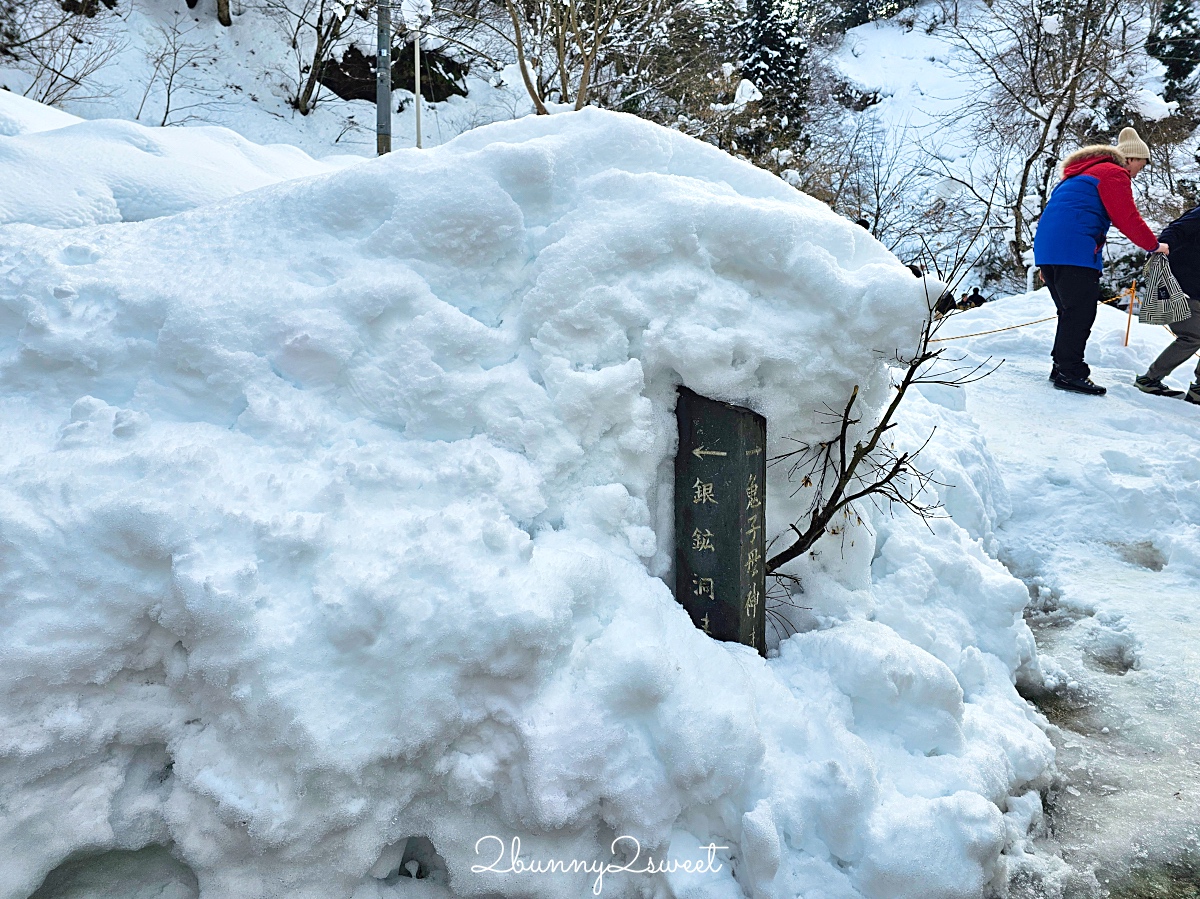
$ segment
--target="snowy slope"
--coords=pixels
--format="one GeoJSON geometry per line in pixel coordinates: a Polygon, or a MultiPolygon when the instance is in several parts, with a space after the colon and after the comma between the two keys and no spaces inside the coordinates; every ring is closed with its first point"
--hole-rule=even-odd
{"type": "MultiPolygon", "coordinates": [[[[912,26],[913,11],[908,11],[896,20],[879,20],[848,30],[832,60],[842,75],[865,91],[877,91],[880,96],[879,104],[868,109],[867,115],[880,120],[887,126],[890,140],[899,141],[911,151],[928,150],[943,154],[947,143],[960,153],[971,148],[969,139],[958,146],[960,135],[943,119],[969,99],[972,84],[956,66],[955,48],[942,31],[912,26]]],[[[934,17],[928,8],[923,15],[934,17]]]]}
{"type": "MultiPolygon", "coordinates": [[[[703,875],[608,874],[605,895],[967,897],[1002,883],[1040,806],[1053,751],[1013,681],[1038,678],[1022,585],[988,555],[1009,500],[967,416],[916,396],[905,440],[917,442],[937,423],[961,435],[931,448],[955,521],[871,516],[796,564],[811,629],[784,642],[770,661],[697,632],[669,592],[675,386],[750,405],[768,416],[771,451],[828,427],[819,411],[861,384],[870,407],[888,395],[882,358],[911,343],[927,302],[920,284],[865,232],[766,174],[695,141],[627,116],[589,111],[481,128],[431,152],[408,151],[148,220],[51,229],[22,224],[0,227],[0,550],[4,557],[0,622],[0,838],[11,860],[0,869],[0,897],[25,899],[45,880],[48,894],[238,897],[585,896],[596,875],[506,872],[487,836],[521,840],[523,858],[614,862],[612,840],[628,834],[656,858],[701,861],[714,843],[714,868],[703,875]],[[435,846],[427,880],[396,877],[410,836],[435,846]]],[[[768,485],[773,533],[805,508],[778,470],[768,485]]],[[[73,126],[48,133],[66,142],[96,134],[73,126]]]]}
{"type": "MultiPolygon", "coordinates": [[[[893,18],[870,22],[847,31],[831,60],[842,75],[864,92],[878,92],[880,101],[862,113],[884,126],[889,144],[918,159],[936,157],[949,164],[973,159],[980,149],[972,118],[977,112],[972,105],[994,85],[986,71],[979,67],[946,25],[947,8],[922,3],[893,18]]],[[[1139,113],[1151,122],[1165,117],[1172,109],[1162,100],[1164,66],[1155,58],[1143,55],[1131,63],[1138,75],[1139,89],[1134,99],[1139,113]]],[[[980,4],[956,6],[953,14],[967,19],[983,9],[980,4]]]]}
{"type": "MultiPolygon", "coordinates": [[[[996,533],[1002,559],[1031,586],[1046,681],[1042,702],[1053,716],[1061,779],[1052,795],[1055,825],[1036,865],[1045,895],[1105,895],[1100,885],[1120,879],[1130,867],[1167,863],[1193,864],[1200,799],[1194,788],[1200,738],[1194,712],[1200,693],[1196,600],[1200,571],[1200,409],[1179,400],[1145,396],[1131,384],[1171,339],[1165,329],[1131,323],[1129,347],[1124,346],[1128,317],[1115,309],[1101,308],[1087,352],[1095,380],[1110,389],[1104,398],[1079,397],[1051,389],[1046,379],[1055,320],[954,342],[975,358],[1004,357],[1000,371],[969,389],[965,408],[981,429],[1009,487],[1013,515],[996,533]],[[1056,854],[1070,860],[1070,867],[1051,863],[1056,854]]],[[[963,334],[1005,328],[1053,315],[1053,303],[1044,291],[989,304],[955,319],[945,332],[963,334]]],[[[1168,379],[1183,389],[1195,375],[1195,358],[1168,379]]]]}

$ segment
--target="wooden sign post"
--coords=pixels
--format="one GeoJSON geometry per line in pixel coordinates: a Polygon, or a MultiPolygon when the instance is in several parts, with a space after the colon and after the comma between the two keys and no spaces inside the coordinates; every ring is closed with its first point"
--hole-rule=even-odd
{"type": "Polygon", "coordinates": [[[765,656],[765,533],[766,419],[751,410],[706,398],[680,386],[677,405],[679,444],[675,467],[676,594],[696,625],[714,638],[747,644],[765,656]]]}

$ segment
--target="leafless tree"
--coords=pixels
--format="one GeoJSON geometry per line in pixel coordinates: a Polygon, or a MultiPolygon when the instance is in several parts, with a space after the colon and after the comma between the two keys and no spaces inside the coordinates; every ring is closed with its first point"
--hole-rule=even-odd
{"type": "Polygon", "coordinates": [[[510,30],[508,34],[527,91],[539,115],[547,112],[547,101],[573,105],[577,110],[588,104],[595,94],[598,80],[609,88],[632,68],[639,71],[639,60],[643,60],[651,47],[667,43],[667,27],[673,14],[685,5],[685,0],[503,0],[510,30]]]}
{"type": "MultiPolygon", "coordinates": [[[[931,472],[918,467],[917,460],[929,438],[916,449],[897,451],[889,436],[908,390],[923,384],[938,384],[960,387],[990,375],[1001,363],[964,364],[963,357],[956,357],[937,334],[948,319],[934,315],[932,291],[926,290],[929,305],[914,349],[906,354],[898,350],[892,358],[893,392],[889,403],[874,424],[864,423],[859,410],[859,386],[855,386],[842,409],[827,407],[825,411],[833,432],[824,440],[797,442],[797,447],[768,460],[770,465],[787,464],[787,479],[796,486],[794,494],[811,490],[811,499],[806,517],[791,524],[790,531],[772,538],[768,549],[783,543],[783,549],[768,554],[767,571],[785,596],[795,593],[794,577],[781,571],[784,565],[810,551],[824,535],[844,533],[848,521],[863,522],[856,505],[868,500],[877,508],[903,507],[927,521],[938,513],[941,504],[931,500],[930,487],[937,484],[931,472]]],[[[980,242],[985,238],[988,225],[986,217],[955,244],[955,255],[941,257],[947,267],[938,273],[941,283],[954,284],[977,264],[980,242]]]]}
{"type": "Polygon", "coordinates": [[[948,358],[946,348],[938,345],[936,335],[945,319],[936,319],[931,310],[924,321],[916,348],[908,355],[898,352],[893,359],[898,372],[889,404],[874,423],[864,423],[859,406],[859,386],[855,386],[842,409],[826,409],[833,431],[831,437],[813,442],[798,442],[797,447],[769,460],[770,465],[786,464],[788,479],[797,486],[793,495],[809,490],[812,497],[806,517],[790,525],[790,532],[777,536],[771,543],[784,546],[768,556],[767,573],[774,574],[789,562],[810,551],[822,536],[842,533],[850,520],[863,521],[856,505],[867,500],[879,508],[902,506],[926,520],[935,515],[941,506],[927,489],[937,483],[932,473],[919,467],[917,460],[925,444],[912,450],[897,450],[888,433],[896,426],[898,412],[910,388],[923,384],[965,385],[988,375],[996,368],[987,361],[970,366],[948,358]]]}
{"type": "Polygon", "coordinates": [[[968,7],[957,0],[944,0],[944,25],[959,48],[963,77],[975,79],[979,87],[965,111],[973,117],[979,142],[999,157],[1011,157],[1013,173],[1004,201],[1011,223],[1007,260],[1014,269],[1024,269],[1033,229],[1051,190],[1057,163],[1070,148],[1104,138],[1108,128],[1107,115],[1124,109],[1138,84],[1144,58],[1146,4],[1143,0],[998,0],[968,7]]]}
{"type": "Polygon", "coordinates": [[[70,12],[51,0],[32,0],[20,7],[20,17],[14,30],[18,38],[6,46],[6,53],[16,58],[16,66],[29,73],[31,80],[24,94],[47,105],[60,105],[67,100],[84,101],[102,96],[93,85],[92,76],[113,61],[123,47],[118,19],[96,4],[70,12]]]}
{"type": "Polygon", "coordinates": [[[59,8],[52,11],[48,5],[39,6],[35,3],[19,3],[14,0],[3,0],[0,4],[0,55],[19,59],[22,48],[46,38],[53,31],[63,28],[70,22],[74,15],[59,8]]]}
{"type": "Polygon", "coordinates": [[[198,26],[192,21],[186,21],[177,14],[170,24],[159,26],[154,44],[145,52],[152,69],[135,118],[140,120],[147,102],[155,87],[159,87],[163,94],[163,112],[159,122],[162,127],[172,123],[172,115],[187,113],[178,123],[195,118],[194,110],[214,105],[220,93],[203,79],[196,77],[202,63],[211,61],[211,49],[189,39],[198,26]],[[185,90],[190,96],[190,101],[180,106],[178,100],[179,90],[185,90]]]}
{"type": "Polygon", "coordinates": [[[542,114],[554,103],[580,107],[590,104],[627,111],[696,136],[723,147],[733,147],[734,124],[754,118],[754,103],[734,102],[741,77],[736,62],[741,45],[733,34],[746,11],[733,0],[444,0],[436,5],[426,36],[499,70],[506,61],[515,61],[533,108],[542,114]]]}
{"type": "Polygon", "coordinates": [[[929,139],[907,126],[887,130],[870,112],[850,115],[843,109],[817,122],[817,138],[802,158],[789,153],[775,153],[770,162],[788,182],[825,202],[850,219],[865,220],[871,233],[905,262],[919,262],[945,282],[953,271],[965,276],[977,260],[987,256],[998,223],[1004,176],[980,151],[950,163],[928,145],[929,139]]]}

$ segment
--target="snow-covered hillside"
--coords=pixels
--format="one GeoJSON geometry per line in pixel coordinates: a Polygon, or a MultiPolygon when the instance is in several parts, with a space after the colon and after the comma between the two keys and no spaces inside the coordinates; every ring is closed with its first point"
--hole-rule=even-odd
{"type": "MultiPolygon", "coordinates": [[[[1021,617],[1027,590],[992,557],[1009,499],[976,429],[936,388],[913,402],[903,441],[919,443],[935,424],[945,436],[927,451],[953,519],[870,516],[796,563],[808,625],[768,659],[697,632],[669,590],[675,387],[750,405],[767,416],[772,451],[828,427],[820,411],[862,384],[870,408],[887,397],[886,355],[911,345],[928,301],[919,282],[865,232],[771,176],[703,144],[625,115],[590,110],[481,128],[446,145],[311,175],[311,161],[237,144],[238,157],[274,182],[235,196],[146,201],[140,221],[47,219],[46,208],[72,206],[78,185],[67,178],[23,214],[15,192],[0,234],[0,549],[4,557],[0,678],[1,897],[90,896],[320,897],[588,895],[597,875],[522,873],[484,837],[521,841],[521,858],[617,864],[611,842],[628,835],[657,860],[713,861],[704,874],[606,873],[605,896],[963,898],[1002,886],[1039,814],[1053,749],[1014,681],[1039,679],[1031,634],[1021,617]],[[397,876],[411,859],[425,879],[397,876]]],[[[136,151],[192,136],[207,153],[221,132],[145,136],[135,128],[43,122],[50,130],[0,137],[0,158],[13,158],[34,137],[65,154],[76,139],[112,145],[108,189],[122,172],[153,200],[156,188],[136,151]]],[[[776,534],[805,509],[781,471],[772,470],[769,525],[776,534]]]]}
{"type": "MultiPolygon", "coordinates": [[[[150,125],[218,125],[260,144],[291,144],[320,159],[332,155],[375,156],[376,110],[372,100],[344,100],[323,86],[309,114],[301,115],[291,101],[298,89],[309,30],[283,9],[304,10],[304,4],[272,4],[232,3],[233,26],[220,26],[210,0],[188,10],[181,0],[142,0],[121,3],[113,12],[104,11],[88,34],[93,53],[102,61],[76,89],[64,91],[58,106],[88,119],[120,119],[150,125]],[[292,47],[292,32],[299,32],[300,48],[292,47]]],[[[496,72],[481,64],[479,74],[466,76],[463,86],[469,94],[425,104],[422,131],[425,146],[440,144],[478,125],[522,116],[532,109],[515,66],[496,72]]],[[[416,126],[412,84],[396,84],[392,122],[395,148],[414,146],[416,126]]],[[[41,92],[27,65],[0,57],[0,86],[14,93],[41,92]]],[[[343,47],[353,43],[369,55],[374,53],[374,24],[355,15],[348,21],[343,47]]]]}
{"type": "MultiPolygon", "coordinates": [[[[874,233],[906,261],[921,262],[930,270],[955,273],[956,289],[989,283],[998,296],[1032,284],[1032,240],[1045,202],[1058,181],[1059,162],[1080,145],[1115,142],[1119,128],[1135,124],[1151,147],[1152,165],[1133,183],[1140,210],[1153,229],[1159,230],[1196,200],[1192,188],[1200,139],[1192,80],[1185,89],[1171,80],[1164,62],[1149,51],[1162,8],[1107,0],[1104,7],[1078,7],[1068,28],[1056,14],[1043,16],[1037,3],[1013,0],[964,3],[920,3],[898,15],[848,30],[837,42],[829,62],[860,96],[863,109],[845,113],[844,137],[824,151],[842,161],[833,202],[848,217],[868,219],[874,233]],[[1068,51],[1086,55],[1081,22],[1111,30],[1093,44],[1109,56],[1070,63],[1068,51]],[[1054,79],[1073,71],[1092,86],[1062,84],[1054,79]]],[[[1104,252],[1109,265],[1104,282],[1115,293],[1126,287],[1145,261],[1139,250],[1113,227],[1104,252]]],[[[1173,60],[1181,65],[1195,53],[1196,40],[1188,39],[1173,60]]]]}

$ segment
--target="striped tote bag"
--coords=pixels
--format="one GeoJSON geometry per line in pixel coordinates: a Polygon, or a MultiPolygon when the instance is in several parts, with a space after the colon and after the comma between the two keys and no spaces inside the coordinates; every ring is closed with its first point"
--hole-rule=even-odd
{"type": "Polygon", "coordinates": [[[1152,253],[1143,269],[1144,296],[1141,302],[1139,313],[1139,321],[1144,324],[1165,325],[1177,323],[1191,317],[1188,295],[1182,290],[1171,271],[1167,257],[1160,253],[1152,253]]]}

